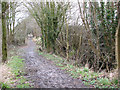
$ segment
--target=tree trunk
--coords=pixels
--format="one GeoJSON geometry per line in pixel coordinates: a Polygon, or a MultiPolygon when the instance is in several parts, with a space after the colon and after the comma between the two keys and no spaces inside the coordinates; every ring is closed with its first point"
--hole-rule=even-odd
{"type": "Polygon", "coordinates": [[[7,2],[2,2],[2,62],[4,63],[7,59],[7,47],[6,34],[6,20],[5,17],[6,19],[5,14],[7,7],[7,2]]]}
{"type": "Polygon", "coordinates": [[[66,22],[66,47],[67,45],[66,50],[66,56],[68,62],[69,60],[69,36],[68,25],[67,20],[65,20],[66,22]]]}
{"type": "MultiPolygon", "coordinates": [[[[1,18],[0,19],[0,64],[2,61],[2,28],[1,23],[2,25],[1,18]]],[[[1,7],[1,1],[0,3],[0,9],[1,7]]],[[[0,13],[0,17],[1,17],[1,11],[0,13]]]]}
{"type": "Polygon", "coordinates": [[[119,81],[118,85],[120,88],[120,0],[118,3],[118,26],[116,30],[116,59],[118,63],[118,81],[119,81]]]}
{"type": "Polygon", "coordinates": [[[14,38],[15,34],[14,36],[15,30],[15,3],[13,1],[12,6],[12,22],[13,26],[11,27],[13,27],[12,34],[12,43],[14,43],[14,38]]]}

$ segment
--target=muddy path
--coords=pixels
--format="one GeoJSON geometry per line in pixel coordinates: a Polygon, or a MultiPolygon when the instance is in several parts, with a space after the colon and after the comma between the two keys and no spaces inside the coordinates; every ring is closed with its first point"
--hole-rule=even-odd
{"type": "Polygon", "coordinates": [[[43,57],[39,55],[38,54],[35,50],[36,45],[35,44],[32,40],[28,40],[28,45],[22,49],[24,50],[23,56],[25,60],[25,72],[27,73],[26,76],[28,78],[32,81],[30,82],[34,84],[34,88],[83,88],[85,87],[82,82],[81,80],[72,78],[72,77],[63,70],[62,70],[51,62],[50,60],[47,60],[43,57]]]}

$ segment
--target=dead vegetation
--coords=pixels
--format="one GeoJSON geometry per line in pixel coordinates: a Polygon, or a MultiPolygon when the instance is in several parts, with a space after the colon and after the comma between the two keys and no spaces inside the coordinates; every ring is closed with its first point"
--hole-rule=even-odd
{"type": "Polygon", "coordinates": [[[0,64],[0,82],[5,83],[9,84],[8,83],[10,84],[9,80],[10,82],[11,80],[14,76],[11,72],[11,70],[6,64],[2,64],[1,66],[0,64]]]}

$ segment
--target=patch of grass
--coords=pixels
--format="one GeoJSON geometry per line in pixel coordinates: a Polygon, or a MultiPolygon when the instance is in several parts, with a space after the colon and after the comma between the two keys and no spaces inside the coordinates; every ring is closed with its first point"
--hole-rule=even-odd
{"type": "Polygon", "coordinates": [[[106,78],[101,77],[100,79],[99,75],[102,73],[90,72],[90,71],[89,69],[85,67],[81,68],[79,68],[73,65],[69,64],[69,62],[68,62],[64,59],[58,56],[54,57],[56,56],[47,53],[47,54],[43,52],[39,52],[39,55],[41,55],[50,60],[54,61],[54,63],[62,69],[68,71],[66,72],[70,73],[70,75],[74,78],[79,78],[80,76],[81,81],[82,79],[84,84],[89,86],[92,85],[95,87],[100,88],[116,88],[116,87],[118,83],[118,82],[117,80],[113,80],[112,82],[107,78],[106,78]],[[113,84],[114,82],[114,86],[113,84]]]}
{"type": "Polygon", "coordinates": [[[76,72],[82,74],[84,72],[80,69],[78,68],[77,67],[76,72]]]}
{"type": "Polygon", "coordinates": [[[24,66],[23,60],[25,59],[22,59],[18,56],[13,56],[9,62],[8,61],[8,66],[12,69],[12,73],[16,75],[17,76],[23,74],[24,74],[24,72],[20,70],[22,70],[24,66]]]}
{"type": "Polygon", "coordinates": [[[59,63],[55,65],[60,66],[62,67],[63,65],[60,63],[59,63]]]}
{"type": "Polygon", "coordinates": [[[60,57],[56,56],[58,57],[56,57],[50,54],[42,52],[39,52],[39,55],[41,55],[47,58],[48,59],[55,61],[64,62],[64,59],[60,57]]]}
{"type": "Polygon", "coordinates": [[[14,84],[14,82],[12,81],[10,81],[10,84],[14,84]]]}
{"type": "Polygon", "coordinates": [[[96,82],[96,80],[93,80],[89,82],[91,83],[89,84],[94,85],[96,82]]]}
{"type": "Polygon", "coordinates": [[[84,68],[83,72],[84,71],[85,72],[89,72],[89,69],[88,68],[84,68]]]}
{"type": "Polygon", "coordinates": [[[19,88],[29,88],[29,86],[30,88],[29,83],[24,83],[26,84],[20,84],[15,87],[19,88]]]}
{"type": "Polygon", "coordinates": [[[21,83],[19,84],[24,84],[26,81],[27,80],[23,78],[22,79],[21,78],[19,82],[21,83]]]}
{"type": "Polygon", "coordinates": [[[110,85],[111,83],[108,78],[99,78],[98,81],[99,84],[102,85],[110,85]]]}
{"type": "Polygon", "coordinates": [[[64,67],[59,68],[63,70],[67,69],[68,68],[64,66],[64,67]]]}
{"type": "Polygon", "coordinates": [[[8,88],[12,88],[6,83],[0,82],[0,88],[2,88],[2,90],[4,90],[8,88]]]}
{"type": "Polygon", "coordinates": [[[83,83],[87,86],[91,85],[90,84],[89,82],[83,81],[83,83]]]}
{"type": "MultiPolygon", "coordinates": [[[[23,60],[25,59],[22,59],[18,56],[13,56],[9,62],[8,63],[9,68],[10,67],[12,71],[10,71],[14,74],[15,78],[14,76],[13,81],[14,79],[17,80],[16,84],[17,82],[16,88],[29,88],[30,86],[30,84],[29,83],[25,83],[27,80],[22,76],[26,73],[23,71],[24,67],[24,63],[23,60]]],[[[12,84],[15,82],[10,82],[12,84]]]]}
{"type": "Polygon", "coordinates": [[[112,83],[116,85],[118,84],[118,79],[114,78],[111,83],[112,83]]]}

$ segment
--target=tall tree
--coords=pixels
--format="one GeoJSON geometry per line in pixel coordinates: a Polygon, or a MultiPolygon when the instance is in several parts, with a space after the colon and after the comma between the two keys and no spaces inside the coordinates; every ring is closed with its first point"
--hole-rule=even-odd
{"type": "Polygon", "coordinates": [[[7,59],[7,47],[6,34],[6,10],[7,10],[9,6],[7,2],[2,2],[2,62],[5,62],[7,59]]]}
{"type": "MultiPolygon", "coordinates": [[[[1,20],[1,10],[0,13],[0,62],[1,64],[2,56],[2,33],[1,20]]],[[[1,1],[0,3],[0,11],[1,9],[1,1]]]]}
{"type": "Polygon", "coordinates": [[[120,0],[118,3],[118,26],[116,30],[116,59],[118,63],[118,76],[119,84],[118,82],[120,88],[120,0]]]}
{"type": "Polygon", "coordinates": [[[57,3],[55,2],[41,2],[40,4],[38,3],[29,3],[29,4],[31,7],[31,9],[25,5],[28,9],[32,15],[35,19],[39,26],[40,26],[42,35],[41,37],[42,41],[43,46],[44,46],[49,53],[51,51],[55,53],[56,49],[55,47],[56,45],[56,40],[64,25],[65,16],[69,5],[69,3],[66,4],[62,2],[57,3]]]}
{"type": "Polygon", "coordinates": [[[7,21],[6,19],[7,23],[7,33],[8,37],[7,40],[8,42],[6,43],[11,44],[14,42],[15,26],[15,16],[16,12],[15,11],[18,5],[16,5],[18,4],[14,2],[10,2],[9,9],[8,11],[7,9],[7,19],[6,17],[7,21]]]}

